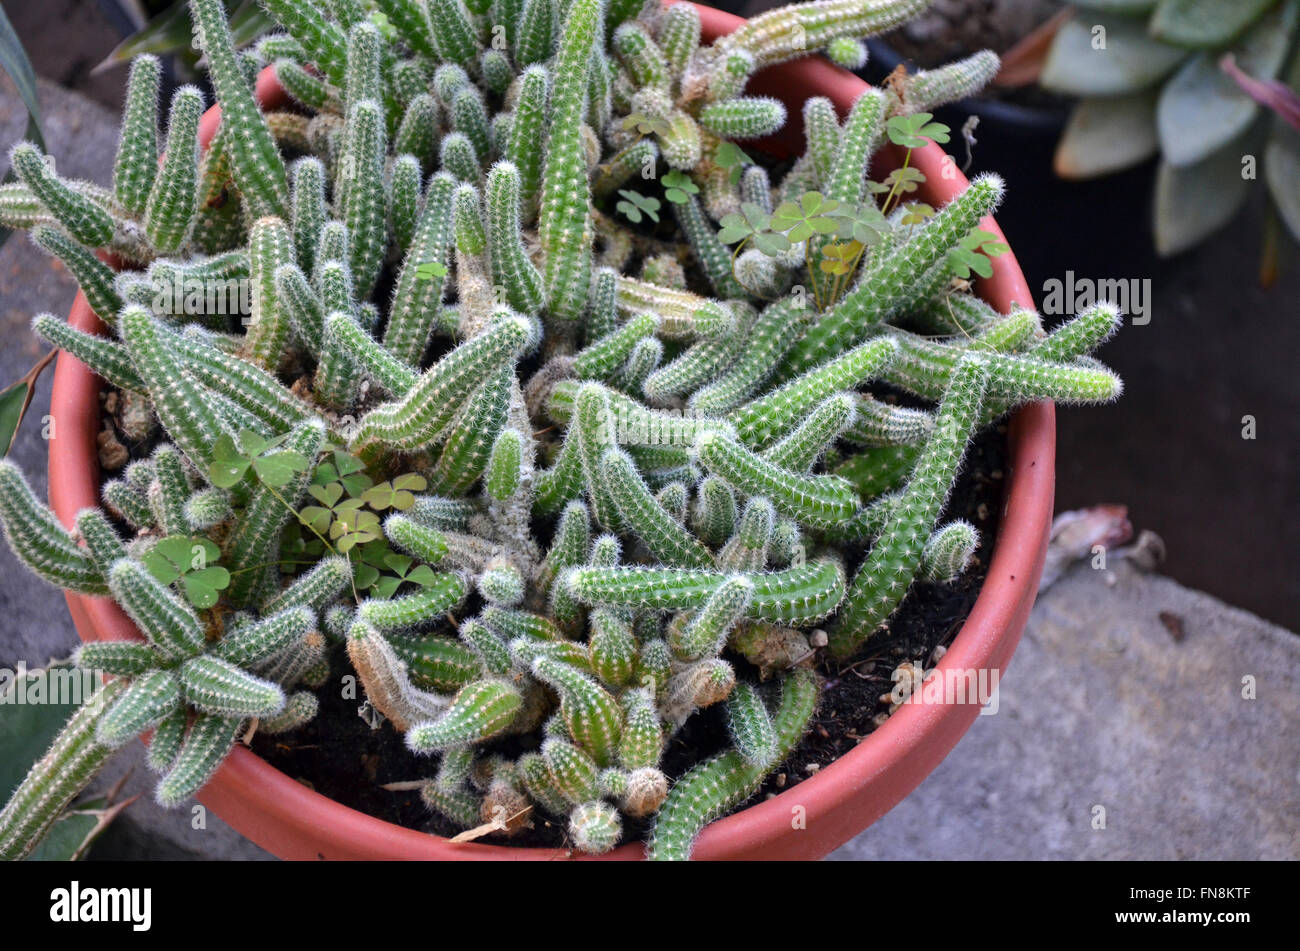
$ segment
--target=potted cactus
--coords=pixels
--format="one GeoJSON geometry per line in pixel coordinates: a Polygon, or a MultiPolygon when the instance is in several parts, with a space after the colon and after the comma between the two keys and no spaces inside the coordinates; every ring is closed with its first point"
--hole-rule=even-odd
{"type": "Polygon", "coordinates": [[[924,5],[916,0],[822,0],[773,11],[746,23],[697,6],[591,1],[338,3],[330,19],[302,0],[263,0],[282,29],[237,52],[219,0],[190,2],[220,109],[205,116],[197,89],[176,92],[159,160],[155,61],[134,63],[112,191],[62,179],[29,143],[11,153],[18,182],[0,187],[0,212],[68,266],[84,290],[69,322],[39,315],[33,329],[58,348],[50,510],[9,463],[0,463],[0,517],[14,551],[41,577],[65,589],[84,641],[77,661],[104,681],[0,812],[0,855],[22,856],[117,746],[148,730],[159,801],[174,805],[198,793],[248,835],[289,857],[511,855],[501,844],[459,844],[363,816],[290,780],[242,748],[252,733],[288,734],[312,721],[341,673],[375,730],[395,731],[426,766],[419,796],[445,822],[497,843],[545,821],[579,854],[641,855],[634,828],[657,860],[701,855],[823,854],[906,794],[969,726],[978,704],[900,708],[875,737],[800,787],[812,822],[802,836],[763,803],[700,834],[705,824],[744,803],[804,737],[825,680],[888,640],[888,623],[918,577],[957,579],[985,539],[943,510],[967,447],[982,428],[1015,408],[1008,512],[979,604],[949,654],[970,664],[1005,665],[1033,598],[1051,505],[1051,403],[1112,400],[1120,381],[1087,354],[1116,329],[1117,312],[1100,305],[1046,335],[990,215],[1003,192],[996,176],[965,183],[932,140],[947,136],[924,109],[969,92],[969,72],[933,70],[883,92],[813,60],[769,68],[895,25],[924,5]],[[97,376],[139,425],[132,460],[119,477],[93,480],[97,376]],[[704,710],[726,710],[716,750],[669,770],[665,746],[704,710]],[[776,82],[805,119],[795,161],[780,161],[787,103],[757,93],[776,82]],[[873,154],[889,142],[895,171],[867,176],[873,154]],[[969,292],[978,275],[998,308],[969,292]]]}

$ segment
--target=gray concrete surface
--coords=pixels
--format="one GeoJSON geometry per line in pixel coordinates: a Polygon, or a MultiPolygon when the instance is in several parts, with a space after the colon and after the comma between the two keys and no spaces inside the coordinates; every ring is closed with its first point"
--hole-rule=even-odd
{"type": "Polygon", "coordinates": [[[980,717],[960,744],[916,791],[873,826],[831,856],[835,859],[1300,859],[1300,637],[1158,575],[1145,575],[1123,561],[1111,571],[1097,571],[1080,562],[1039,598],[1020,646],[1000,685],[998,713],[980,717]],[[1161,611],[1182,620],[1183,638],[1177,641],[1160,618],[1161,611]],[[1242,696],[1253,683],[1254,700],[1242,696]]]}
{"type": "MultiPolygon", "coordinates": [[[[1137,574],[1125,564],[1105,574],[1081,565],[1043,595],[1001,690],[999,714],[980,718],[956,750],[912,796],[833,857],[840,859],[921,858],[1300,858],[1300,642],[1294,635],[1165,578],[1137,574]],[[1162,610],[1183,617],[1186,637],[1177,643],[1157,617],[1162,610]],[[1241,699],[1242,677],[1256,678],[1257,700],[1241,699]],[[1093,829],[1097,806],[1105,808],[1105,829],[1093,829]]],[[[264,854],[209,814],[204,831],[193,829],[191,813],[160,811],[148,798],[149,779],[136,746],[115,762],[102,787],[129,769],[128,790],[146,792],[101,844],[98,855],[137,858],[259,858],[264,854]]],[[[0,250],[0,381],[16,380],[43,352],[26,328],[38,311],[65,312],[75,291],[70,279],[19,235],[0,250]]],[[[33,665],[69,653],[77,641],[60,595],[31,578],[0,545],[0,666],[33,665]]],[[[106,183],[115,143],[115,122],[104,108],[42,83],[50,144],[64,171],[106,183]]],[[[37,426],[28,421],[13,454],[44,495],[46,447],[37,426]]],[[[0,78],[0,143],[13,142],[25,122],[11,88],[0,78]]],[[[32,410],[36,421],[47,412],[50,376],[46,374],[32,410]]]]}
{"type": "MultiPolygon", "coordinates": [[[[33,316],[43,311],[66,315],[77,287],[64,268],[34,246],[23,233],[14,233],[0,251],[0,388],[22,378],[49,348],[32,335],[28,326],[33,316]]],[[[0,664],[23,658],[29,663],[46,661],[50,652],[65,652],[77,642],[60,595],[29,576],[4,545],[0,549],[0,664]]],[[[116,121],[108,110],[39,79],[47,142],[64,174],[108,184],[116,143],[116,121]]],[[[48,413],[53,367],[45,371],[11,455],[27,474],[38,496],[45,497],[47,448],[40,423],[48,413]]],[[[7,148],[24,134],[26,113],[7,77],[0,75],[0,173],[8,170],[7,148]]]]}

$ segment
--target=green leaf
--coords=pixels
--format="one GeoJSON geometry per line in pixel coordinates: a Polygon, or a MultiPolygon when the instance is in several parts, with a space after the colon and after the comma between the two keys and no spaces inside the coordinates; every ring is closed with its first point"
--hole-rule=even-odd
{"type": "Polygon", "coordinates": [[[771,216],[760,206],[754,203],[746,202],[741,204],[740,213],[728,213],[719,221],[722,227],[718,234],[719,240],[725,244],[733,244],[767,230],[771,222],[771,216]]]}
{"type": "MultiPolygon", "coordinates": [[[[1199,53],[1187,61],[1163,87],[1157,110],[1157,124],[1163,157],[1174,166],[1188,165],[1202,160],[1247,129],[1259,111],[1259,105],[1218,66],[1222,51],[1199,53]]],[[[1299,6],[1289,1],[1254,26],[1230,51],[1241,70],[1257,79],[1267,81],[1277,77],[1292,46],[1299,6]]]]}
{"type": "Polygon", "coordinates": [[[306,506],[298,513],[300,521],[318,533],[323,534],[328,530],[333,517],[332,509],[316,506],[306,506]]]}
{"type": "Polygon", "coordinates": [[[1161,0],[1149,24],[1150,35],[1163,42],[1192,49],[1217,49],[1228,45],[1276,2],[1276,0],[1161,0]]]}
{"type": "Polygon", "coordinates": [[[182,584],[187,598],[194,607],[204,610],[211,608],[217,603],[220,592],[229,586],[231,579],[229,571],[222,566],[215,566],[185,574],[182,584]]]}
{"type": "Polygon", "coordinates": [[[40,107],[37,93],[35,74],[22,43],[2,7],[0,7],[0,65],[12,80],[26,109],[28,117],[25,138],[33,142],[44,152],[45,148],[40,107]]]}
{"type": "Polygon", "coordinates": [[[448,272],[447,266],[441,262],[435,261],[425,262],[418,265],[415,272],[417,280],[430,280],[445,277],[448,272]]]}
{"type": "Polygon", "coordinates": [[[438,573],[434,569],[427,565],[422,564],[415,567],[409,574],[405,575],[405,580],[421,586],[426,586],[436,581],[438,577],[438,573]]]}
{"type": "Polygon", "coordinates": [[[956,263],[953,273],[964,279],[969,279],[973,272],[984,278],[992,277],[992,267],[990,261],[984,256],[968,249],[959,247],[953,252],[956,263]]]}
{"type": "Polygon", "coordinates": [[[125,809],[138,799],[138,795],[116,803],[105,797],[98,797],[73,805],[56,821],[33,851],[23,861],[76,861],[84,859],[94,843],[125,809]]]}
{"type": "Polygon", "coordinates": [[[187,599],[197,608],[206,609],[215,606],[221,590],[229,587],[230,575],[226,568],[215,565],[221,553],[217,545],[207,538],[196,536],[169,536],[158,541],[143,557],[144,565],[156,579],[165,584],[172,584],[180,580],[187,599]]]}
{"type": "Polygon", "coordinates": [[[928,204],[920,202],[911,202],[902,206],[903,214],[900,220],[903,225],[910,226],[922,224],[936,213],[934,208],[928,204]]]}
{"type": "Polygon", "coordinates": [[[379,512],[390,508],[403,511],[413,507],[415,499],[413,493],[427,489],[427,479],[417,474],[409,473],[398,477],[391,482],[385,481],[366,490],[361,497],[364,502],[379,512]]]}
{"type": "Polygon", "coordinates": [[[912,166],[897,168],[887,176],[883,183],[889,190],[895,190],[899,193],[906,194],[916,191],[918,187],[926,181],[926,176],[918,169],[912,166]]]}
{"type": "Polygon", "coordinates": [[[343,497],[344,489],[339,482],[332,482],[326,485],[309,485],[307,491],[311,496],[321,502],[324,507],[331,508],[343,497]]]}
{"type": "Polygon", "coordinates": [[[372,597],[383,599],[391,598],[403,582],[403,579],[391,576],[382,576],[375,581],[369,592],[372,597]]]}
{"type": "Polygon", "coordinates": [[[1148,36],[1143,23],[1119,17],[1102,17],[1091,14],[1070,19],[1058,31],[1046,58],[1039,82],[1046,88],[1061,94],[1083,96],[1110,96],[1131,94],[1150,88],[1172,72],[1187,54],[1184,50],[1160,42],[1148,36]]]}
{"type": "Polygon", "coordinates": [[[648,116],[639,112],[634,112],[622,120],[622,128],[627,131],[634,131],[639,135],[644,136],[652,134],[662,136],[671,133],[671,127],[666,119],[648,116]]]}
{"type": "Polygon", "coordinates": [[[275,441],[267,438],[250,429],[242,429],[238,434],[237,441],[240,451],[250,460],[266,450],[275,441]]]}
{"type": "Polygon", "coordinates": [[[368,564],[378,569],[383,570],[387,568],[387,557],[392,551],[386,541],[377,541],[366,545],[360,550],[360,557],[364,563],[368,564]]]}
{"type": "Polygon", "coordinates": [[[311,463],[303,454],[293,451],[285,450],[266,456],[260,456],[253,463],[253,467],[258,477],[263,484],[273,487],[280,487],[289,483],[296,473],[305,471],[311,463]]]}
{"type": "Polygon", "coordinates": [[[1082,179],[1105,175],[1139,164],[1158,153],[1159,145],[1155,120],[1156,103],[1160,90],[1154,89],[1125,96],[1087,98],[1079,102],[1073,110],[1058,147],[1054,162],[1057,173],[1068,179],[1082,179]]]}
{"type": "Polygon", "coordinates": [[[908,115],[897,115],[890,118],[886,126],[887,135],[894,144],[910,149],[922,148],[927,144],[925,139],[930,139],[937,143],[943,144],[948,142],[950,130],[945,124],[931,121],[933,117],[931,113],[920,112],[908,115]]]}
{"type": "Polygon", "coordinates": [[[755,164],[754,160],[749,156],[738,146],[731,142],[723,141],[716,147],[714,155],[714,162],[721,167],[730,169],[730,184],[734,186],[739,183],[745,165],[755,164]]]}
{"type": "Polygon", "coordinates": [[[52,825],[35,849],[26,857],[24,861],[74,861],[84,855],[92,840],[101,831],[99,818],[95,811],[103,803],[104,799],[95,799],[79,807],[70,809],[52,825]]]}
{"type": "Polygon", "coordinates": [[[840,224],[836,234],[840,239],[858,242],[863,245],[871,245],[879,241],[881,237],[890,231],[890,224],[873,200],[860,204],[844,203],[830,214],[840,224]]]}
{"type": "Polygon", "coordinates": [[[6,455],[12,447],[16,434],[31,398],[33,388],[25,381],[20,381],[0,392],[0,457],[6,455]]]}
{"type": "MultiPolygon", "coordinates": [[[[17,703],[18,680],[4,679],[10,685],[0,705],[0,801],[6,802],[35,762],[43,756],[68,718],[77,709],[77,704],[65,702],[69,691],[60,688],[60,684],[50,678],[51,670],[44,669],[27,673],[25,688],[27,699],[32,699],[38,689],[45,702],[17,703]]],[[[57,667],[57,677],[68,676],[66,664],[57,667]]],[[[81,682],[93,681],[92,677],[81,682]]]]}
{"type": "Polygon", "coordinates": [[[621,211],[632,223],[640,223],[642,219],[642,213],[655,222],[659,222],[658,210],[662,206],[658,199],[642,195],[635,191],[620,189],[617,193],[626,200],[616,203],[616,210],[621,211]]]}
{"type": "Polygon", "coordinates": [[[231,488],[241,481],[251,465],[251,460],[244,456],[229,434],[222,433],[214,444],[212,452],[213,459],[208,468],[209,479],[214,486],[221,488],[231,488]]]}
{"type": "Polygon", "coordinates": [[[662,183],[665,188],[665,198],[672,203],[684,204],[688,201],[690,196],[699,193],[699,188],[687,174],[678,169],[672,169],[663,176],[662,183]]]}
{"type": "Polygon", "coordinates": [[[354,574],[354,582],[358,590],[365,590],[371,588],[380,578],[380,571],[372,565],[362,563],[355,566],[354,574]]]}
{"type": "Polygon", "coordinates": [[[361,472],[364,468],[364,463],[356,457],[348,453],[341,450],[335,450],[333,454],[334,465],[340,476],[347,476],[357,472],[361,472]]]}
{"type": "Polygon", "coordinates": [[[337,507],[335,520],[329,529],[329,537],[336,542],[337,549],[344,554],[360,544],[376,540],[382,535],[379,518],[375,513],[351,507],[353,502],[360,504],[358,500],[350,500],[337,507]]]}
{"type": "Polygon", "coordinates": [[[1157,171],[1155,210],[1155,237],[1158,254],[1169,256],[1187,250],[1227,223],[1237,212],[1248,196],[1250,182],[1241,176],[1241,155],[1259,153],[1265,121],[1259,121],[1249,130],[1201,162],[1180,169],[1162,161],[1157,171]]]}
{"type": "Polygon", "coordinates": [[[770,257],[774,257],[790,249],[794,245],[785,234],[769,231],[754,236],[753,243],[758,250],[770,257]]]}
{"type": "Polygon", "coordinates": [[[394,552],[390,552],[385,559],[387,567],[401,577],[405,577],[406,573],[414,563],[414,559],[408,556],[394,552]]]}
{"type": "Polygon", "coordinates": [[[425,490],[428,486],[427,480],[422,476],[416,473],[408,473],[399,476],[393,480],[393,484],[394,488],[400,491],[407,491],[420,492],[425,490]]]}
{"type": "Polygon", "coordinates": [[[150,53],[165,56],[189,49],[193,33],[187,3],[175,2],[152,18],[139,30],[126,38],[113,49],[97,69],[111,65],[126,62],[141,54],[150,53]]]}
{"type": "Polygon", "coordinates": [[[811,191],[800,196],[798,200],[783,202],[773,213],[771,225],[773,231],[784,233],[791,243],[796,243],[806,240],[816,234],[829,235],[839,230],[839,223],[830,215],[840,206],[836,200],[824,198],[819,192],[811,191]]]}

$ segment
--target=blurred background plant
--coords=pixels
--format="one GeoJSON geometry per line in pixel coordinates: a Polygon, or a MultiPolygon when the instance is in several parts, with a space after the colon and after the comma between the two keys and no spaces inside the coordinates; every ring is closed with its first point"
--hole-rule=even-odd
{"type": "Polygon", "coordinates": [[[1101,176],[1142,163],[1158,153],[1153,225],[1156,248],[1161,255],[1174,255],[1200,243],[1237,215],[1257,178],[1265,181],[1277,218],[1300,239],[1300,61],[1296,55],[1300,2],[1290,0],[1076,0],[1077,12],[1060,26],[1047,54],[1039,82],[1048,90],[1079,97],[1055,154],[1055,169],[1067,179],[1101,176]]]}

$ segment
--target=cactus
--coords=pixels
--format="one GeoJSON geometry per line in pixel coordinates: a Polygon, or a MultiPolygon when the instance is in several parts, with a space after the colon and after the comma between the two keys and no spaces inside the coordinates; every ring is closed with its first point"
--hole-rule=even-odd
{"type": "Polygon", "coordinates": [[[141,628],[143,643],[85,645],[77,662],[112,675],[0,817],[0,850],[22,854],[113,748],[152,727],[158,801],[173,806],[200,789],[249,725],[277,734],[311,721],[332,663],[349,664],[364,690],[365,710],[432,762],[420,798],[451,822],[514,834],[534,807],[558,819],[573,847],[599,853],[617,846],[633,818],[653,821],[652,857],[684,858],[703,822],[742,802],[798,743],[816,702],[818,675],[799,668],[759,686],[745,657],[763,631],[827,627],[838,658],[876,637],[917,576],[942,584],[966,570],[980,539],[968,523],[944,520],[943,507],[966,446],[982,424],[1031,399],[1093,402],[1117,396],[1120,381],[1088,355],[1117,328],[1118,312],[1102,304],[1044,335],[1032,310],[1001,316],[966,291],[999,244],[977,225],[1001,197],[1001,181],[985,176],[932,215],[901,200],[899,180],[868,181],[868,159],[887,136],[905,148],[945,134],[919,110],[978,84],[995,61],[986,55],[864,94],[842,123],[827,99],[805,103],[806,151],[780,180],[736,145],[784,124],[786,105],[743,93],[755,68],[822,49],[842,63],[860,59],[862,36],[902,21],[921,0],[825,0],[766,13],[731,35],[702,47],[698,13],[682,4],[661,14],[638,0],[382,0],[375,4],[264,0],[281,29],[238,55],[217,0],[190,4],[224,117],[207,154],[197,154],[198,93],[177,92],[159,166],[156,60],[133,66],[112,192],[59,177],[29,143],[14,148],[15,183],[0,187],[0,222],[32,229],[37,245],[67,265],[109,330],[101,337],[37,316],[35,331],[153,410],[162,438],[66,530],[7,462],[0,462],[0,522],[21,560],[49,582],[80,593],[111,596],[141,628]],[[664,750],[697,710],[724,703],[732,747],[669,782],[664,750]],[[299,106],[264,116],[252,98],[249,67],[269,62],[299,106]],[[252,290],[237,306],[213,293],[228,283],[252,290]],[[131,268],[118,275],[95,255],[102,248],[131,268]],[[160,285],[179,288],[166,309],[154,301],[160,285]]]}

